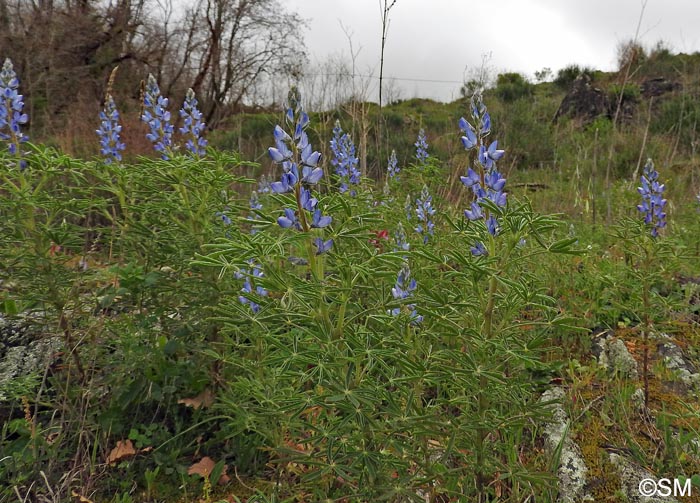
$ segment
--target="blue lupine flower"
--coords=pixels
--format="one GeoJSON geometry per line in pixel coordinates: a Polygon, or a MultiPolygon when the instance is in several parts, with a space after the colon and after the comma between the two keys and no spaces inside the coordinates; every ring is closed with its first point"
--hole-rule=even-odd
{"type": "MultiPolygon", "coordinates": [[[[484,200],[488,200],[500,207],[506,206],[507,200],[507,195],[504,191],[506,179],[497,169],[496,162],[502,158],[505,152],[498,149],[498,141],[493,141],[487,147],[485,140],[491,130],[491,118],[478,92],[471,99],[471,114],[476,127],[471,124],[463,117],[459,120],[459,127],[464,134],[461,139],[465,149],[470,150],[478,146],[478,153],[476,157],[477,170],[468,167],[466,175],[459,177],[463,184],[473,192],[475,199],[464,213],[466,218],[472,221],[484,219],[489,233],[494,236],[498,234],[500,229],[496,217],[490,214],[489,210],[482,205],[484,200]]],[[[483,255],[487,253],[483,243],[477,243],[470,249],[474,255],[483,255]]]]}
{"type": "Polygon", "coordinates": [[[416,143],[414,145],[416,148],[416,153],[415,155],[417,160],[420,165],[424,165],[428,157],[428,145],[424,129],[420,128],[418,136],[416,143]]]}
{"type": "MultiPolygon", "coordinates": [[[[357,167],[360,160],[355,155],[355,146],[351,138],[348,134],[343,132],[339,121],[336,121],[333,131],[333,137],[330,142],[330,145],[333,156],[330,163],[335,167],[335,172],[340,178],[339,192],[346,193],[349,189],[348,183],[355,185],[359,185],[361,178],[361,174],[357,167]]],[[[356,194],[356,190],[349,190],[350,195],[354,197],[356,194]]]]}
{"type": "Polygon", "coordinates": [[[494,162],[499,160],[504,154],[504,150],[497,150],[498,141],[494,141],[487,148],[483,143],[480,147],[479,154],[479,161],[486,169],[491,170],[494,165],[494,162]]]}
{"type": "Polygon", "coordinates": [[[413,205],[412,200],[410,193],[408,193],[405,200],[404,209],[406,213],[407,219],[410,222],[412,218],[413,209],[413,205]]]}
{"type": "MultiPolygon", "coordinates": [[[[325,228],[332,222],[332,217],[322,215],[321,210],[317,208],[318,200],[311,195],[311,190],[304,185],[316,185],[323,177],[323,170],[318,166],[322,155],[313,150],[305,130],[310,121],[308,114],[304,112],[297,92],[294,88],[289,95],[289,106],[285,114],[285,121],[292,135],[279,125],[276,125],[273,131],[275,146],[267,149],[274,163],[281,164],[283,171],[281,179],[270,184],[270,189],[275,193],[294,192],[297,204],[297,210],[285,208],[284,215],[279,217],[277,221],[282,228],[294,228],[307,233],[311,228],[325,228]]],[[[332,245],[332,240],[324,242],[320,237],[320,244],[317,243],[318,254],[325,253],[332,245]]]]}
{"type": "Polygon", "coordinates": [[[499,229],[498,223],[496,219],[493,215],[490,215],[487,220],[486,223],[488,232],[493,236],[497,236],[499,229]]]}
{"type": "Polygon", "coordinates": [[[395,244],[394,251],[409,251],[410,247],[410,243],[408,242],[406,234],[403,227],[400,221],[397,225],[397,228],[394,235],[394,242],[395,244]]]}
{"type": "Polygon", "coordinates": [[[149,133],[145,136],[154,146],[154,150],[161,153],[161,158],[165,160],[169,159],[172,143],[172,136],[174,128],[170,122],[171,114],[167,111],[168,99],[161,96],[159,87],[153,75],[149,74],[143,99],[144,111],[142,115],[141,120],[149,126],[149,133]]]}
{"type": "Polygon", "coordinates": [[[415,229],[418,233],[423,235],[423,240],[424,244],[428,242],[428,236],[434,234],[434,224],[431,218],[435,213],[436,210],[432,207],[432,196],[429,194],[427,186],[424,185],[420,196],[416,202],[417,205],[416,210],[417,218],[419,222],[415,229]]]}
{"type": "Polygon", "coordinates": [[[267,179],[265,175],[263,174],[260,179],[259,183],[258,184],[258,193],[269,193],[271,189],[270,188],[270,183],[267,179]]]}
{"type": "Polygon", "coordinates": [[[479,242],[477,242],[474,246],[470,248],[472,255],[477,256],[487,255],[488,253],[483,243],[479,242]]]}
{"type": "Polygon", "coordinates": [[[400,171],[395,150],[392,150],[391,154],[389,158],[387,170],[388,176],[392,179],[396,177],[400,171]]]}
{"type": "Polygon", "coordinates": [[[216,212],[215,215],[217,218],[221,219],[225,226],[231,225],[232,221],[231,220],[225,212],[229,209],[227,207],[224,211],[216,212]]]}
{"type": "Polygon", "coordinates": [[[304,187],[300,187],[300,196],[299,200],[302,208],[310,212],[315,211],[318,201],[316,198],[312,197],[310,190],[309,190],[304,187]]]}
{"type": "MultiPolygon", "coordinates": [[[[28,141],[28,136],[21,132],[21,126],[28,122],[28,115],[23,112],[23,95],[18,94],[19,82],[11,61],[8,57],[5,61],[0,72],[0,139],[4,140],[8,142],[8,150],[12,155],[17,156],[21,155],[20,144],[28,141]]],[[[26,161],[20,161],[20,169],[26,167],[26,161]]]]}
{"type": "MultiPolygon", "coordinates": [[[[413,293],[417,287],[417,283],[415,279],[410,278],[410,269],[407,263],[404,263],[398,274],[396,284],[391,290],[392,295],[395,300],[403,301],[413,296],[413,293]]],[[[423,321],[423,316],[418,315],[414,304],[409,304],[405,306],[410,312],[411,324],[417,324],[423,321]]],[[[401,312],[401,308],[397,307],[387,312],[393,316],[398,316],[401,312]]]]}
{"type": "Polygon", "coordinates": [[[311,227],[316,228],[323,228],[329,226],[333,219],[329,216],[321,216],[321,210],[317,209],[313,213],[311,227]]]}
{"type": "Polygon", "coordinates": [[[248,261],[252,268],[251,270],[245,269],[233,274],[236,279],[244,279],[243,287],[240,291],[247,295],[238,295],[239,302],[244,305],[249,305],[254,314],[258,313],[261,307],[261,306],[250,298],[250,295],[254,293],[260,297],[268,297],[268,291],[260,285],[253,286],[253,281],[264,277],[264,274],[259,266],[252,259],[248,261]]]}
{"type": "Polygon", "coordinates": [[[187,140],[185,145],[186,149],[196,156],[204,156],[206,153],[207,140],[201,136],[205,129],[205,125],[202,121],[202,114],[197,107],[198,103],[193,90],[190,88],[187,92],[183,106],[180,112],[180,117],[184,119],[184,123],[183,127],[179,128],[180,133],[186,136],[187,140]]]}
{"type": "Polygon", "coordinates": [[[121,151],[125,150],[125,144],[120,141],[120,134],[123,128],[119,123],[119,114],[117,110],[112,96],[108,94],[105,99],[104,110],[100,112],[99,116],[101,120],[100,128],[96,132],[99,137],[101,149],[100,153],[105,156],[104,161],[107,165],[115,161],[122,161],[121,151]]]}
{"type": "Polygon", "coordinates": [[[658,230],[666,226],[666,214],[664,211],[667,201],[662,196],[665,189],[665,185],[659,183],[658,178],[659,176],[651,159],[648,159],[644,167],[643,175],[641,178],[642,187],[638,187],[638,191],[642,197],[642,203],[637,206],[638,210],[644,214],[644,220],[646,224],[651,226],[651,236],[658,237],[658,230]]]}
{"type": "Polygon", "coordinates": [[[284,208],[284,216],[279,217],[277,220],[278,224],[283,228],[289,228],[293,226],[299,230],[301,230],[301,226],[296,215],[295,211],[289,208],[284,208]]]}
{"type": "MultiPolygon", "coordinates": [[[[262,210],[263,206],[259,199],[257,191],[252,191],[251,196],[249,202],[249,206],[251,210],[255,211],[262,210]]],[[[253,213],[251,213],[248,218],[250,220],[255,220],[257,216],[253,213]]],[[[253,227],[250,232],[253,235],[257,233],[259,230],[253,227]]]]}
{"type": "Polygon", "coordinates": [[[314,239],[314,244],[317,248],[316,255],[320,255],[326,252],[332,248],[333,244],[333,238],[326,241],[319,237],[314,239]]]}

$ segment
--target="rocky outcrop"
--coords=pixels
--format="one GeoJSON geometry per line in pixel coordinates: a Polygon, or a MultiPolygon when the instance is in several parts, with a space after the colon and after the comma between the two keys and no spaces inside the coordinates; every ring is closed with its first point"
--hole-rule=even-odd
{"type": "Polygon", "coordinates": [[[648,99],[652,97],[657,97],[672,92],[678,91],[682,89],[682,85],[678,82],[675,82],[668,80],[664,77],[658,77],[656,78],[648,79],[641,84],[640,89],[641,94],[644,98],[648,99]]]}
{"type": "Polygon", "coordinates": [[[552,413],[552,421],[544,425],[544,434],[545,448],[550,456],[559,455],[559,464],[557,471],[559,496],[557,502],[562,503],[575,503],[593,500],[586,488],[587,468],[580,449],[576,443],[572,440],[569,434],[570,420],[561,403],[565,398],[565,391],[559,387],[555,387],[543,392],[539,402],[547,403],[552,413]]]}
{"type": "Polygon", "coordinates": [[[589,123],[598,117],[607,115],[610,107],[609,101],[606,93],[602,90],[592,86],[590,76],[584,73],[579,75],[574,82],[571,89],[565,97],[556,113],[554,120],[557,121],[560,117],[567,116],[581,120],[585,123],[589,123]]]}
{"type": "Polygon", "coordinates": [[[60,337],[52,336],[46,336],[41,318],[30,315],[24,315],[16,318],[5,318],[0,315],[0,403],[9,399],[19,391],[17,386],[22,386],[21,378],[34,374],[42,375],[46,368],[53,360],[62,347],[62,341],[60,337]]]}

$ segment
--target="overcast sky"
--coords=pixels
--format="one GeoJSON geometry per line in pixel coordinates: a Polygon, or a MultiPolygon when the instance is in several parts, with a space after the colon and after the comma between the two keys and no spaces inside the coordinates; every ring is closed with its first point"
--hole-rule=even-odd
{"type": "MultiPolygon", "coordinates": [[[[385,52],[385,77],[450,81],[446,82],[423,82],[397,79],[402,98],[427,97],[447,101],[458,98],[459,82],[480,67],[483,55],[491,55],[488,64],[495,72],[516,71],[533,77],[534,72],[549,67],[554,71],[573,63],[611,71],[616,65],[616,48],[619,43],[634,37],[642,8],[642,0],[398,0],[390,13],[390,25],[385,52]]],[[[350,52],[348,39],[341,26],[341,21],[351,34],[356,51],[360,48],[356,63],[358,71],[378,75],[381,29],[379,0],[282,0],[284,4],[308,21],[305,42],[312,61],[324,61],[330,55],[350,52]]],[[[674,52],[690,52],[700,51],[700,0],[648,0],[642,19],[639,41],[648,47],[663,39],[674,52]]]]}

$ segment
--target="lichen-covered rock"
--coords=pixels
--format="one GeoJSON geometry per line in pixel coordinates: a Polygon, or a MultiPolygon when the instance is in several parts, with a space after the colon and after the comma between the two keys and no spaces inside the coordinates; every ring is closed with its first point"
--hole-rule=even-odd
{"type": "Polygon", "coordinates": [[[628,351],[623,341],[606,332],[594,338],[592,350],[600,365],[607,369],[609,373],[623,378],[634,379],[638,379],[638,366],[636,361],[628,351]]]}
{"type": "Polygon", "coordinates": [[[620,478],[621,488],[629,503],[678,503],[678,500],[670,496],[665,497],[653,495],[647,496],[640,493],[640,482],[645,479],[650,479],[658,482],[659,477],[652,474],[623,456],[615,453],[609,453],[611,463],[616,467],[620,478]]]}
{"type": "Polygon", "coordinates": [[[26,316],[13,319],[0,317],[0,402],[6,401],[23,392],[23,387],[27,387],[31,380],[31,376],[38,376],[42,375],[57,353],[61,350],[62,342],[60,337],[44,335],[43,326],[39,318],[26,316]]]}
{"type": "Polygon", "coordinates": [[[681,383],[688,389],[700,389],[700,375],[692,364],[685,357],[681,348],[677,346],[667,334],[659,334],[661,341],[657,346],[658,355],[662,358],[665,366],[668,369],[678,376],[681,383]]]}
{"type": "Polygon", "coordinates": [[[563,503],[575,503],[594,500],[586,489],[587,468],[579,447],[569,436],[569,418],[560,402],[565,398],[565,393],[560,387],[554,387],[544,392],[539,400],[543,403],[552,402],[549,406],[552,412],[552,421],[544,425],[545,450],[552,456],[559,452],[559,465],[557,471],[559,482],[558,487],[559,491],[558,502],[563,503]]]}

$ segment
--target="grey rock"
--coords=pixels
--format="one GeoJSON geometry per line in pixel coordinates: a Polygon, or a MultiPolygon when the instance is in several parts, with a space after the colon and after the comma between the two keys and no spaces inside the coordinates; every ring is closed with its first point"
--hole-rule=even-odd
{"type": "Polygon", "coordinates": [[[569,436],[569,417],[560,402],[565,398],[564,390],[556,386],[544,392],[540,398],[540,402],[555,402],[549,405],[552,412],[552,421],[544,425],[545,450],[552,456],[559,452],[559,465],[557,470],[559,494],[557,501],[561,503],[575,503],[593,500],[592,496],[587,492],[586,487],[587,468],[579,447],[569,436]]]}
{"type": "Polygon", "coordinates": [[[638,366],[636,361],[628,351],[622,340],[618,339],[608,332],[605,332],[595,337],[593,341],[592,351],[597,358],[600,365],[607,369],[609,373],[623,378],[634,379],[638,379],[638,366]]]}
{"type": "Polygon", "coordinates": [[[652,474],[623,456],[615,453],[609,453],[611,463],[616,467],[620,478],[622,492],[624,493],[629,503],[678,503],[678,500],[670,496],[665,497],[656,495],[650,496],[645,496],[640,493],[640,482],[645,479],[650,479],[657,482],[660,478],[652,474]]]}
{"type": "Polygon", "coordinates": [[[659,334],[661,341],[657,346],[657,351],[667,368],[676,374],[685,387],[690,388],[700,389],[700,375],[692,364],[685,357],[681,348],[677,346],[667,334],[659,334]]]}
{"type": "Polygon", "coordinates": [[[43,374],[46,368],[53,360],[62,347],[62,338],[55,336],[45,336],[43,324],[40,317],[29,315],[24,315],[14,319],[0,317],[0,403],[12,399],[14,395],[28,385],[31,380],[31,376],[39,376],[43,374]]]}

